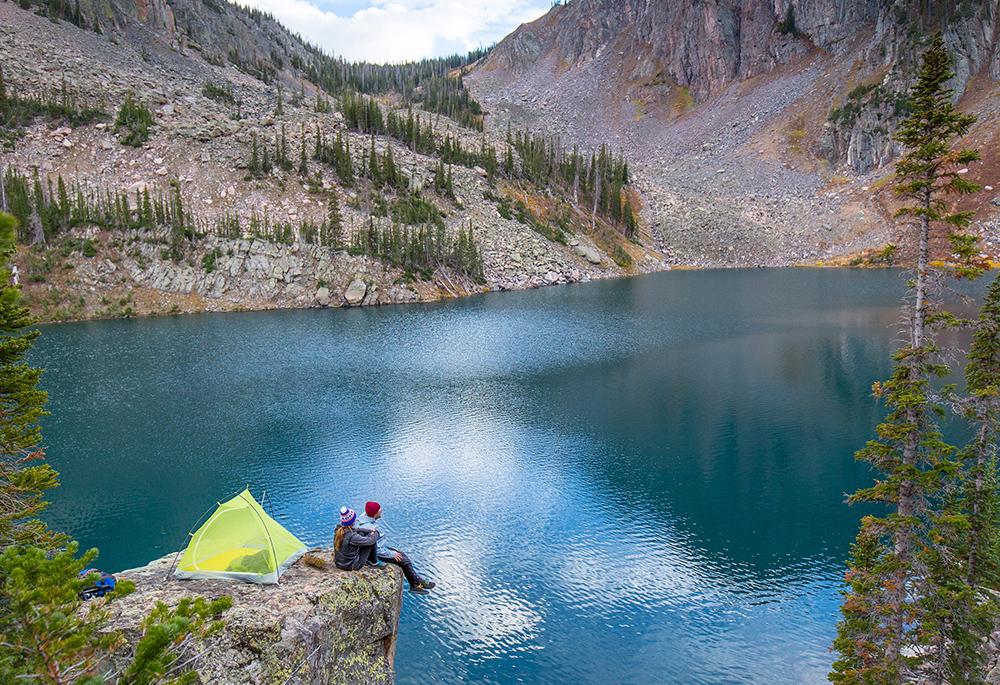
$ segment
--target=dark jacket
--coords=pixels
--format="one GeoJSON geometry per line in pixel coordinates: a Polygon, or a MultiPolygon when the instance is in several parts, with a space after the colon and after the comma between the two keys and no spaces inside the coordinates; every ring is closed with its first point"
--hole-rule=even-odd
{"type": "Polygon", "coordinates": [[[360,530],[351,527],[346,529],[339,548],[335,550],[335,566],[342,570],[358,570],[364,567],[370,560],[374,561],[373,551],[378,540],[378,531],[360,530]]]}

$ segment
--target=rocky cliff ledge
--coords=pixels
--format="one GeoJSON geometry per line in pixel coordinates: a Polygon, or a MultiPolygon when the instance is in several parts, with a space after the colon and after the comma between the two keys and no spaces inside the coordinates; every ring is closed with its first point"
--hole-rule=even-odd
{"type": "Polygon", "coordinates": [[[182,597],[196,595],[212,598],[228,595],[234,604],[223,616],[225,628],[208,639],[205,652],[196,666],[202,682],[217,685],[281,685],[286,684],[335,685],[392,684],[395,644],[402,601],[402,578],[398,568],[368,569],[350,574],[336,570],[329,555],[317,553],[330,562],[324,571],[299,561],[282,576],[280,585],[266,586],[220,581],[178,581],[169,576],[173,555],[155,561],[144,567],[123,572],[117,576],[134,581],[137,591],[110,604],[112,629],[123,631],[130,643],[137,637],[142,618],[158,600],[174,606],[182,597]]]}

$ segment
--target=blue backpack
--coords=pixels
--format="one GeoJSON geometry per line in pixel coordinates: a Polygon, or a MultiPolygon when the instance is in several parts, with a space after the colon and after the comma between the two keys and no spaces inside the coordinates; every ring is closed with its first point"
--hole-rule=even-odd
{"type": "Polygon", "coordinates": [[[86,588],[79,593],[79,597],[83,600],[88,600],[97,597],[102,597],[114,590],[116,586],[116,580],[113,575],[103,572],[97,569],[89,568],[80,572],[79,576],[81,579],[92,574],[98,574],[98,578],[94,584],[90,587],[86,588]]]}

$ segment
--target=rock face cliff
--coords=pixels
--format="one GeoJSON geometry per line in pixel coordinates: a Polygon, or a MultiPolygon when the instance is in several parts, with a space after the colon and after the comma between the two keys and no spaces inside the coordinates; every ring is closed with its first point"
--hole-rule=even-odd
{"type": "MultiPolygon", "coordinates": [[[[935,4],[929,11],[909,0],[721,0],[717,2],[651,2],[647,0],[577,0],[557,7],[538,21],[522,26],[494,49],[479,70],[486,74],[498,72],[513,86],[550,64],[568,77],[591,78],[594,88],[651,107],[671,99],[678,110],[703,103],[732,84],[768,74],[816,53],[829,61],[848,61],[862,77],[880,75],[881,99],[855,97],[852,106],[859,111],[872,110],[884,129],[893,125],[894,105],[910,83],[924,34],[941,29],[955,59],[955,91],[963,95],[973,78],[981,72],[1000,82],[1000,43],[997,39],[997,4],[992,0],[956,0],[935,4]]],[[[886,162],[892,150],[859,149],[858,136],[871,135],[875,126],[858,116],[845,116],[835,121],[837,144],[829,152],[861,172],[886,162]]],[[[844,98],[850,93],[845,82],[844,98]]]]}
{"type": "Polygon", "coordinates": [[[266,586],[209,580],[181,581],[168,577],[174,555],[117,575],[135,582],[137,591],[108,605],[113,614],[109,628],[123,631],[127,641],[135,641],[143,617],[158,600],[173,606],[184,596],[231,597],[233,606],[223,614],[224,629],[209,638],[195,668],[202,682],[217,685],[386,685],[394,682],[395,645],[402,602],[402,578],[398,568],[368,569],[352,573],[334,570],[330,556],[320,553],[330,564],[324,571],[298,562],[283,575],[279,585],[266,586]]]}
{"type": "MultiPolygon", "coordinates": [[[[571,0],[507,36],[468,76],[467,83],[489,112],[488,123],[503,130],[509,122],[558,133],[564,140],[587,146],[600,139],[621,147],[633,160],[653,229],[664,245],[698,264],[779,263],[792,254],[821,260],[833,254],[876,246],[894,238],[887,201],[869,192],[899,151],[891,136],[906,110],[905,98],[928,35],[941,29],[955,61],[954,89],[962,107],[981,118],[970,140],[987,150],[998,145],[1000,76],[1000,11],[996,0],[951,0],[929,3],[906,0],[738,0],[658,2],[647,0],[571,0]]],[[[987,159],[978,180],[995,184],[996,162],[987,159]]],[[[989,190],[980,201],[987,220],[994,211],[989,190]]]]}

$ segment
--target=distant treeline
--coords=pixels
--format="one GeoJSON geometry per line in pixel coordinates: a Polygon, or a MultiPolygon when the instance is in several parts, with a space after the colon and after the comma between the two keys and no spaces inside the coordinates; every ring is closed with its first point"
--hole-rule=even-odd
{"type": "MultiPolygon", "coordinates": [[[[404,116],[393,110],[386,111],[375,99],[349,91],[341,98],[341,108],[348,128],[361,133],[390,136],[418,153],[439,157],[444,163],[470,167],[483,167],[491,184],[498,175],[511,180],[525,180],[543,189],[554,190],[566,195],[575,203],[608,220],[629,238],[635,238],[638,220],[626,189],[630,181],[628,161],[621,154],[613,155],[606,146],[587,156],[577,148],[567,149],[557,137],[523,131],[508,131],[502,160],[495,146],[482,137],[478,148],[464,146],[459,138],[450,135],[436,136],[432,126],[410,111],[404,116]]],[[[344,154],[334,156],[343,163],[344,154]]],[[[340,141],[338,150],[344,150],[340,141]]]]}
{"type": "Polygon", "coordinates": [[[482,108],[465,87],[460,74],[449,76],[451,72],[484,57],[488,50],[480,49],[469,53],[394,65],[382,65],[363,62],[350,62],[338,57],[331,57],[315,46],[306,44],[310,57],[305,60],[294,55],[290,62],[310,81],[331,94],[338,95],[351,91],[371,95],[394,93],[399,95],[405,105],[419,105],[422,109],[447,116],[469,128],[483,130],[482,108]]]}
{"type": "MultiPolygon", "coordinates": [[[[212,219],[199,216],[190,209],[180,182],[172,181],[168,192],[150,190],[146,186],[132,196],[124,191],[86,187],[79,183],[67,184],[62,176],[43,182],[36,168],[30,176],[8,167],[0,183],[0,210],[7,211],[18,220],[18,241],[29,244],[44,244],[54,241],[74,227],[93,226],[115,232],[136,231],[145,232],[162,245],[161,258],[180,261],[196,239],[211,235],[232,239],[259,239],[290,245],[297,241],[367,255],[429,278],[438,267],[447,267],[478,282],[483,280],[482,258],[474,239],[471,224],[449,232],[437,207],[416,195],[404,195],[389,205],[382,202],[376,212],[389,218],[389,225],[372,219],[363,227],[346,235],[336,192],[328,194],[326,215],[320,223],[304,217],[295,224],[288,221],[273,221],[266,209],[243,218],[232,212],[212,219]]],[[[214,257],[202,265],[214,264],[214,257]]]]}

